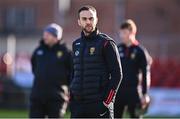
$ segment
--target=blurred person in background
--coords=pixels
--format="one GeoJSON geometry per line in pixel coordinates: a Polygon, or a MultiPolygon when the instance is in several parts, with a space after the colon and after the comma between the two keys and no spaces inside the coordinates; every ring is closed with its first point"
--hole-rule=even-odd
{"type": "Polygon", "coordinates": [[[150,100],[148,95],[148,91],[150,86],[150,68],[152,60],[151,57],[145,48],[139,44],[140,43],[136,40],[136,36],[137,28],[134,22],[135,21],[133,21],[129,19],[122,23],[119,30],[119,34],[122,41],[123,42],[118,45],[118,48],[121,60],[122,65],[123,77],[121,85],[119,88],[115,102],[115,118],[122,118],[125,107],[127,107],[129,114],[130,112],[130,117],[135,118],[139,118],[141,115],[143,110],[147,109],[150,100]]]}
{"type": "Polygon", "coordinates": [[[122,75],[120,59],[117,47],[114,41],[108,36],[106,34],[100,33],[96,26],[98,21],[96,9],[92,6],[87,5],[80,8],[78,12],[78,23],[82,30],[80,38],[79,38],[73,42],[73,78],[71,82],[70,89],[70,102],[71,118],[109,118],[109,117],[113,118],[113,106],[116,93],[118,88],[121,81],[122,75]]]}
{"type": "Polygon", "coordinates": [[[62,28],[58,25],[54,23],[49,25],[44,29],[43,36],[42,40],[40,41],[40,45],[36,48],[32,56],[31,63],[32,61],[32,69],[34,76],[35,77],[30,99],[30,118],[46,118],[44,117],[53,118],[58,118],[62,117],[65,113],[67,105],[68,97],[68,83],[70,78],[71,60],[71,54],[64,43],[62,43],[62,28]]]}
{"type": "Polygon", "coordinates": [[[7,65],[5,61],[5,57],[4,59],[5,55],[4,53],[1,57],[0,55],[0,76],[5,76],[7,73],[7,65]]]}

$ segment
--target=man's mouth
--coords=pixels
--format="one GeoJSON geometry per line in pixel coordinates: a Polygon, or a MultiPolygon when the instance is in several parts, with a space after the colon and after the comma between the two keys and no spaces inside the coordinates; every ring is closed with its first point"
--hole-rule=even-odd
{"type": "Polygon", "coordinates": [[[86,26],[85,29],[88,30],[92,30],[94,28],[91,26],[86,26]]]}
{"type": "Polygon", "coordinates": [[[91,33],[93,30],[93,26],[91,25],[87,25],[84,27],[84,31],[88,33],[91,33]]]}
{"type": "Polygon", "coordinates": [[[90,25],[86,25],[86,27],[93,27],[90,25]]]}

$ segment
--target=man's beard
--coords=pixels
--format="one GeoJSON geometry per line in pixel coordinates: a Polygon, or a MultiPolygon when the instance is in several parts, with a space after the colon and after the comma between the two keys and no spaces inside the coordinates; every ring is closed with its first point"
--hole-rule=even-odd
{"type": "Polygon", "coordinates": [[[94,30],[93,26],[89,25],[86,25],[83,29],[84,32],[89,34],[93,32],[94,30]]]}

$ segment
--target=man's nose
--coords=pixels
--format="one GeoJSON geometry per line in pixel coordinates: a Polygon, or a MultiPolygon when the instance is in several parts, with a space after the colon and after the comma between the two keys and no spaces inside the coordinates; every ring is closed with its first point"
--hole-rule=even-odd
{"type": "Polygon", "coordinates": [[[87,18],[86,23],[89,24],[90,22],[89,18],[88,20],[87,18]]]}

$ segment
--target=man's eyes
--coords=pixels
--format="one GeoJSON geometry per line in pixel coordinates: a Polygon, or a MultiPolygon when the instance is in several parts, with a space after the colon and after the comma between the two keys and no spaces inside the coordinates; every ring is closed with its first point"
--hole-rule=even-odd
{"type": "Polygon", "coordinates": [[[91,21],[95,18],[92,17],[91,18],[82,18],[82,20],[86,21],[88,19],[91,21]]]}
{"type": "Polygon", "coordinates": [[[84,21],[88,19],[86,18],[82,18],[83,21],[84,19],[84,21]]]}
{"type": "Polygon", "coordinates": [[[95,18],[92,17],[90,18],[89,19],[89,20],[93,20],[95,18]]]}

